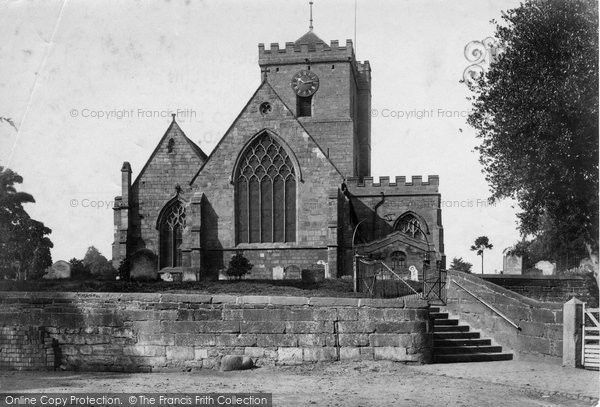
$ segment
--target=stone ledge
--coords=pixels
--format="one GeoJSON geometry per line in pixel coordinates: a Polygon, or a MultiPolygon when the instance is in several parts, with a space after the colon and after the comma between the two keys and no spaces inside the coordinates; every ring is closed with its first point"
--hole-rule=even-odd
{"type": "Polygon", "coordinates": [[[47,300],[86,301],[121,302],[136,301],[158,303],[185,303],[208,304],[255,305],[328,307],[391,308],[427,308],[427,301],[418,299],[383,299],[340,297],[310,297],[288,296],[272,296],[216,294],[140,293],[124,293],[68,292],[63,293],[53,292],[22,292],[0,291],[0,299],[22,299],[26,302],[34,300],[47,300]]]}

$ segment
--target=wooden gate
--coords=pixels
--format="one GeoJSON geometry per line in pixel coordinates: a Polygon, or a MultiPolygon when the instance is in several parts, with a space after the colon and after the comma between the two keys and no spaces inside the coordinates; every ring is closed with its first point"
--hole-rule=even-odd
{"type": "Polygon", "coordinates": [[[582,344],[582,365],[587,369],[600,369],[600,322],[600,308],[586,308],[584,303],[583,307],[582,332],[583,330],[582,344]]]}

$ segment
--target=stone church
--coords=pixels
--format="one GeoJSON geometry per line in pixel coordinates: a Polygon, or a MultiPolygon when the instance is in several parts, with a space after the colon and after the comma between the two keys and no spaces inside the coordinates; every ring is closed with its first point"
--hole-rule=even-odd
{"type": "Polygon", "coordinates": [[[132,277],[162,274],[189,280],[216,278],[226,268],[232,256],[240,250],[254,266],[247,278],[260,279],[298,278],[301,269],[323,267],[327,277],[334,278],[352,274],[353,253],[377,256],[401,272],[413,265],[421,271],[425,259],[445,263],[438,176],[412,176],[410,183],[403,177],[380,177],[377,183],[371,176],[371,70],[369,62],[357,62],[351,39],[342,45],[337,41],[326,43],[311,30],[294,42],[286,42],[284,47],[258,45],[261,83],[209,156],[180,129],[175,117],[146,163],[132,182],[132,168],[126,161],[121,168],[122,184],[121,196],[115,198],[113,260],[115,268],[126,258],[133,264],[132,277]]]}

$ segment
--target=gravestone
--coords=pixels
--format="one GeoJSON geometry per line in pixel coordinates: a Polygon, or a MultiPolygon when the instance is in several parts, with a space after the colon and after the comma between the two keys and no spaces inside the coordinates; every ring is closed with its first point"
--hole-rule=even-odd
{"type": "Polygon", "coordinates": [[[518,274],[518,275],[522,274],[522,256],[505,254],[503,256],[503,268],[502,273],[505,274],[518,274]]]}
{"type": "Polygon", "coordinates": [[[46,269],[46,274],[42,277],[45,279],[67,279],[71,277],[71,267],[70,263],[62,260],[58,260],[50,267],[46,269]]]}
{"type": "Polygon", "coordinates": [[[284,279],[287,280],[297,280],[301,279],[301,271],[299,267],[295,265],[289,265],[291,266],[287,266],[284,270],[284,279]]]}
{"type": "Polygon", "coordinates": [[[413,265],[412,264],[409,268],[410,274],[410,280],[413,281],[418,281],[418,269],[413,265]]]}
{"type": "Polygon", "coordinates": [[[556,269],[556,264],[548,261],[540,261],[535,264],[535,268],[541,270],[543,275],[553,275],[556,269]]]}
{"type": "Polygon", "coordinates": [[[132,254],[130,261],[130,278],[134,280],[155,280],[158,276],[158,268],[157,257],[150,249],[141,249],[132,254]]]}
{"type": "Polygon", "coordinates": [[[317,261],[317,265],[322,265],[324,268],[324,275],[325,279],[330,279],[331,277],[328,263],[322,260],[317,261]]]}
{"type": "Polygon", "coordinates": [[[275,280],[283,280],[284,278],[284,270],[282,266],[277,266],[273,268],[272,278],[275,280]]]}

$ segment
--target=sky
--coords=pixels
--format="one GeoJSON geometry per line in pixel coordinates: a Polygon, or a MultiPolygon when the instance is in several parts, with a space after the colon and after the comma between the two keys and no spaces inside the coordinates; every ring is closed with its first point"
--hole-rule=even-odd
{"type": "MultiPolygon", "coordinates": [[[[166,130],[174,111],[185,134],[209,154],[261,82],[257,45],[293,41],[308,31],[309,1],[184,1],[93,1],[34,0],[1,2],[0,10],[0,82],[0,117],[13,119],[16,129],[4,121],[0,122],[0,166],[9,167],[25,178],[18,189],[32,194],[37,203],[25,205],[29,214],[52,229],[53,260],[81,258],[92,244],[110,259],[113,236],[113,200],[120,192],[121,164],[129,160],[135,178],[166,130]]],[[[354,39],[357,60],[369,60],[372,68],[372,176],[383,176],[439,175],[447,263],[457,256],[474,264],[473,272],[481,273],[481,258],[469,249],[477,236],[486,235],[495,247],[484,255],[486,273],[502,270],[502,250],[519,240],[515,202],[506,199],[492,206],[487,203],[490,191],[474,148],[480,143],[466,121],[470,108],[468,87],[459,81],[470,63],[464,54],[467,43],[494,35],[493,19],[500,20],[501,11],[519,6],[518,1],[498,0],[400,0],[368,1],[314,0],[314,30],[324,41],[354,39]]]]}

